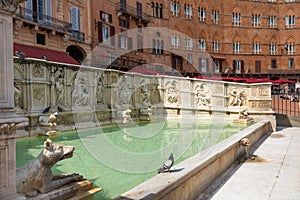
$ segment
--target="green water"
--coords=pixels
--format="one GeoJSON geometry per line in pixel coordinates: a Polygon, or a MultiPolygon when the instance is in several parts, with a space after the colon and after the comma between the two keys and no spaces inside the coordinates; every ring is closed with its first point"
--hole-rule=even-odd
{"type": "MultiPolygon", "coordinates": [[[[170,151],[174,152],[175,164],[180,162],[206,148],[244,129],[248,125],[242,124],[222,124],[211,126],[210,122],[197,124],[190,124],[186,126],[179,122],[173,121],[169,121],[165,123],[156,122],[152,122],[148,124],[135,124],[132,126],[110,126],[80,131],[61,133],[51,138],[53,142],[67,146],[75,146],[75,151],[73,157],[59,162],[52,169],[53,174],[72,173],[78,173],[94,182],[95,187],[103,188],[104,190],[95,195],[95,199],[111,199],[119,195],[143,182],[157,174],[156,170],[165,160],[169,152],[164,148],[171,143],[181,143],[178,145],[185,146],[183,153],[177,145],[170,146],[170,151]],[[139,162],[136,162],[138,158],[133,156],[131,160],[127,158],[128,163],[122,162],[122,158],[106,147],[102,147],[103,137],[112,143],[110,145],[115,146],[120,150],[124,152],[129,152],[131,156],[146,153],[150,154],[154,152],[164,151],[168,152],[159,156],[150,156],[146,162],[145,166],[139,166],[139,162]],[[99,158],[106,158],[112,160],[112,163],[107,163],[97,157],[100,154],[104,156],[99,158]],[[130,167],[132,163],[137,167],[137,172],[144,171],[143,173],[134,173],[130,167]],[[178,137],[187,138],[193,138],[184,145],[181,145],[185,140],[179,140],[178,137]],[[136,135],[142,133],[143,138],[136,135]],[[85,143],[90,139],[91,143],[85,143]],[[116,161],[120,160],[121,165],[116,161]],[[100,152],[96,150],[100,148],[100,152]]],[[[16,155],[17,167],[21,166],[33,159],[36,158],[43,148],[43,144],[45,137],[40,136],[36,137],[18,139],[16,143],[17,157],[16,155]]]]}

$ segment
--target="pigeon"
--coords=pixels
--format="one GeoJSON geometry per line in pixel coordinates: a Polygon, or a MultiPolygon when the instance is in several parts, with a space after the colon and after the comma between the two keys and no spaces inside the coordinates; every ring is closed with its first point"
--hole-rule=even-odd
{"type": "Polygon", "coordinates": [[[58,111],[60,112],[64,112],[65,111],[62,107],[58,106],[58,111]]]}
{"type": "Polygon", "coordinates": [[[166,170],[168,170],[168,172],[170,172],[170,168],[173,166],[174,162],[174,160],[173,153],[171,153],[168,159],[162,166],[162,167],[157,170],[159,172],[157,173],[162,173],[166,170]]]}
{"type": "Polygon", "coordinates": [[[42,112],[43,114],[48,113],[51,107],[50,105],[49,107],[45,108],[42,112]]]}
{"type": "Polygon", "coordinates": [[[59,114],[57,113],[59,112],[54,112],[53,115],[57,118],[59,114]]]}

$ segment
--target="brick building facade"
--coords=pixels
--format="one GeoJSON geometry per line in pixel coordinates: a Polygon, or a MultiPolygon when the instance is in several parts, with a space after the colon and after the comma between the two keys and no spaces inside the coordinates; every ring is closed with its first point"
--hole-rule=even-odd
{"type": "MultiPolygon", "coordinates": [[[[184,1],[167,0],[145,1],[122,0],[118,1],[106,0],[70,0],[58,1],[52,0],[52,17],[70,23],[71,29],[65,32],[45,26],[37,26],[40,22],[34,23],[27,20],[26,13],[21,16],[15,15],[15,32],[14,41],[18,43],[41,46],[36,43],[38,32],[45,35],[47,48],[67,52],[73,57],[80,62],[99,46],[105,46],[107,55],[113,61],[109,67],[126,71],[144,63],[156,63],[158,72],[165,72],[172,68],[186,75],[198,75],[212,76],[222,74],[245,77],[249,76],[275,78],[281,77],[296,80],[300,72],[300,62],[299,49],[300,39],[297,35],[300,27],[299,17],[296,11],[300,9],[300,2],[296,0],[250,0],[184,1]],[[152,36],[145,38],[131,38],[127,36],[123,37],[121,32],[133,29],[141,29],[145,27],[156,27],[157,31],[152,36]],[[176,36],[171,34],[168,38],[159,38],[161,28],[169,29],[180,32],[185,35],[176,36]],[[129,50],[125,56],[120,57],[115,52],[119,47],[129,50]],[[205,57],[198,56],[193,52],[207,52],[214,62],[205,57]],[[172,48],[180,49],[185,58],[173,52],[172,48]],[[146,41],[152,41],[152,48],[143,48],[146,41]],[[132,43],[140,47],[131,51],[132,43]],[[108,39],[116,34],[120,34],[113,39],[108,39]],[[170,44],[171,49],[168,49],[166,44],[170,44]]],[[[48,1],[37,0],[32,0],[38,12],[38,2],[44,2],[46,6],[48,1]]]]}
{"type": "Polygon", "coordinates": [[[24,3],[20,4],[13,19],[14,27],[14,55],[16,56],[29,57],[37,59],[45,59],[51,61],[58,62],[61,60],[56,58],[60,55],[66,63],[75,64],[80,64],[91,50],[91,39],[90,7],[90,0],[28,0],[24,3]]]}

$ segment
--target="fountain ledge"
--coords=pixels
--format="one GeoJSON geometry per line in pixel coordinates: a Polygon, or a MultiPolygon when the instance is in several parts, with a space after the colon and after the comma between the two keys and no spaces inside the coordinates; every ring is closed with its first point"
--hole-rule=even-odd
{"type": "Polygon", "coordinates": [[[274,127],[271,121],[263,120],[256,123],[236,134],[226,139],[212,147],[180,163],[171,169],[176,172],[160,174],[139,185],[136,187],[115,198],[115,200],[129,200],[142,199],[146,200],[171,199],[175,200],[188,199],[195,199],[202,193],[235,162],[245,154],[244,149],[239,143],[242,138],[246,137],[250,139],[252,146],[259,142],[263,141],[270,133],[274,131],[274,127]]]}

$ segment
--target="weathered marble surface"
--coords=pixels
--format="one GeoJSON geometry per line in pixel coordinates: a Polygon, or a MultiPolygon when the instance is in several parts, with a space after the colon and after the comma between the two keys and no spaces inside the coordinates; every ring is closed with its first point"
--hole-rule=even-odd
{"type": "Polygon", "coordinates": [[[31,124],[35,126],[44,109],[50,107],[49,111],[56,111],[61,108],[63,113],[58,119],[58,124],[70,127],[74,126],[78,121],[92,123],[96,122],[105,123],[113,123],[120,117],[117,113],[128,109],[132,110],[131,115],[132,120],[138,120],[144,118],[142,110],[151,108],[151,114],[154,116],[161,112],[164,116],[176,115],[183,113],[195,114],[202,112],[209,114],[215,112],[230,113],[239,117],[239,113],[244,109],[248,110],[249,115],[261,114],[261,110],[267,115],[272,115],[271,102],[271,83],[252,84],[232,83],[219,81],[203,80],[180,77],[160,76],[151,76],[89,67],[83,66],[82,67],[66,65],[60,65],[46,61],[28,60],[22,61],[15,59],[14,69],[16,74],[14,75],[16,107],[19,114],[26,116],[30,116],[31,124]]]}

